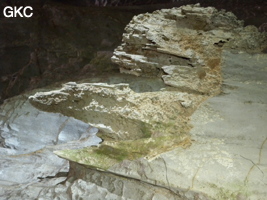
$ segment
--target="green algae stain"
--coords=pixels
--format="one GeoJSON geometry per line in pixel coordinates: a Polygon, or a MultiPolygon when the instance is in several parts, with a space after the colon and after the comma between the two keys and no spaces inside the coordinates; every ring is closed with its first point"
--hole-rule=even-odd
{"type": "Polygon", "coordinates": [[[141,131],[143,135],[143,138],[147,138],[151,137],[152,133],[151,131],[151,127],[148,127],[148,124],[147,126],[144,122],[141,126],[141,131]]]}
{"type": "Polygon", "coordinates": [[[105,145],[102,145],[98,148],[94,150],[94,152],[95,154],[105,156],[117,161],[122,161],[127,158],[130,157],[129,152],[126,150],[107,145],[103,144],[105,145]]]}
{"type": "Polygon", "coordinates": [[[188,132],[189,128],[177,127],[175,122],[172,121],[167,123],[159,122],[153,122],[149,123],[149,125],[145,123],[140,125],[140,130],[142,133],[142,138],[137,139],[133,140],[120,140],[118,141],[105,137],[103,143],[97,147],[90,147],[82,149],[76,150],[66,150],[56,151],[55,153],[59,156],[68,160],[82,164],[92,168],[102,169],[105,170],[116,164],[121,162],[124,160],[134,160],[138,159],[142,157],[151,158],[160,154],[164,152],[169,151],[177,147],[181,147],[185,148],[192,144],[191,143],[190,136],[185,132],[188,132]],[[178,133],[177,130],[181,130],[178,133]]]}
{"type": "Polygon", "coordinates": [[[243,199],[247,199],[251,194],[251,193],[248,188],[244,183],[245,182],[236,182],[234,183],[230,183],[228,184],[228,188],[223,188],[216,186],[218,185],[212,184],[210,185],[212,189],[213,188],[217,191],[216,198],[216,199],[221,200],[232,200],[243,199]]]}
{"type": "Polygon", "coordinates": [[[135,160],[142,157],[152,157],[164,152],[169,151],[177,147],[188,147],[191,143],[189,136],[185,135],[173,136],[175,135],[170,135],[154,138],[143,138],[135,140],[113,141],[106,141],[102,143],[99,147],[90,147],[78,150],[68,150],[56,151],[55,153],[59,156],[66,159],[85,165],[95,168],[101,169],[105,170],[112,166],[125,160],[135,160]]]}

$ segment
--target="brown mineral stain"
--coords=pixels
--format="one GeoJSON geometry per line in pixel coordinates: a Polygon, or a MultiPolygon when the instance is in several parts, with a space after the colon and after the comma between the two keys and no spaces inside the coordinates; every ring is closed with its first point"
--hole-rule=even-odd
{"type": "Polygon", "coordinates": [[[214,59],[209,59],[207,63],[208,66],[212,69],[216,68],[216,67],[220,66],[220,59],[218,58],[214,59]]]}

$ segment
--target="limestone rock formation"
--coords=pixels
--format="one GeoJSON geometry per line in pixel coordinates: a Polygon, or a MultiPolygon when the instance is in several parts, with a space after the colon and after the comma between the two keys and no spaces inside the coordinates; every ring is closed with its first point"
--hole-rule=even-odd
{"type": "Polygon", "coordinates": [[[202,200],[247,199],[265,200],[266,196],[266,164],[267,146],[266,129],[267,83],[266,54],[255,54],[266,46],[266,34],[257,32],[252,26],[244,27],[232,14],[209,7],[204,9],[198,5],[190,5],[157,12],[136,16],[126,28],[123,43],[114,53],[113,61],[121,65],[121,72],[138,75],[130,80],[129,75],[125,75],[124,79],[136,84],[129,84],[124,81],[110,84],[104,83],[68,82],[59,89],[40,91],[25,97],[23,101],[7,101],[2,107],[1,118],[2,122],[0,140],[3,145],[0,150],[6,154],[1,163],[7,172],[10,159],[14,163],[20,159],[25,162],[35,156],[40,157],[46,153],[47,159],[55,162],[52,171],[44,171],[47,163],[33,174],[34,180],[39,177],[41,181],[10,184],[0,172],[0,180],[4,180],[4,189],[0,195],[5,197],[31,199],[77,199],[89,197],[97,199],[151,199],[202,200]],[[32,128],[39,128],[38,119],[47,123],[53,121],[54,132],[43,125],[31,138],[31,148],[35,152],[26,151],[17,144],[24,144],[25,135],[33,133],[32,128]],[[141,86],[152,79],[142,77],[160,77],[166,86],[141,86]],[[65,171],[68,167],[64,161],[51,153],[51,150],[60,157],[70,161],[69,177],[57,177],[55,173],[65,171]],[[9,149],[11,143],[19,150],[9,149]],[[35,122],[34,126],[30,126],[29,120],[35,122]],[[41,133],[40,142],[35,138],[41,133]],[[13,151],[18,152],[16,156],[10,155],[13,151]],[[31,132],[23,132],[23,126],[31,132]],[[101,131],[97,134],[102,140],[96,136],[97,128],[101,131]],[[13,184],[20,188],[14,191],[13,184]],[[26,124],[22,123],[25,117],[26,124]]]}
{"type": "Polygon", "coordinates": [[[231,12],[219,11],[211,7],[203,8],[198,5],[188,5],[177,8],[159,10],[152,13],[146,13],[135,16],[125,29],[123,36],[122,44],[114,51],[114,55],[112,61],[120,65],[120,71],[138,76],[155,76],[162,77],[165,84],[175,87],[183,91],[211,94],[219,93],[221,81],[220,73],[221,59],[221,53],[223,49],[228,48],[250,52],[256,52],[263,49],[267,46],[267,39],[266,34],[259,33],[256,27],[251,26],[243,27],[243,23],[236,18],[231,12]]]}

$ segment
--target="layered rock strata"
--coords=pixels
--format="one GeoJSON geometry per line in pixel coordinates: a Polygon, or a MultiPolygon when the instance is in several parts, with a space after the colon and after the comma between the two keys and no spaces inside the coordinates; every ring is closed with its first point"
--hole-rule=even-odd
{"type": "Polygon", "coordinates": [[[138,76],[157,76],[162,78],[165,84],[177,88],[182,91],[209,94],[217,94],[220,90],[221,78],[220,70],[222,49],[227,48],[238,50],[244,50],[250,52],[256,52],[266,47],[266,34],[259,33],[256,27],[251,26],[243,27],[243,22],[238,20],[231,12],[219,11],[211,7],[203,8],[198,5],[188,5],[177,8],[159,10],[152,13],[147,13],[138,15],[133,18],[130,23],[126,26],[121,45],[115,49],[112,61],[120,66],[121,73],[126,73],[138,76]]]}

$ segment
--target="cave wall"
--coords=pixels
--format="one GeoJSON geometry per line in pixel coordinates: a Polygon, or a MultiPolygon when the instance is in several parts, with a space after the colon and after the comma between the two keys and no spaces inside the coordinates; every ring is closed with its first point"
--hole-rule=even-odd
{"type": "Polygon", "coordinates": [[[24,91],[38,87],[42,87],[57,81],[72,79],[79,79],[82,77],[88,77],[102,73],[108,70],[116,70],[116,67],[109,62],[110,58],[115,47],[120,43],[123,30],[126,25],[137,11],[135,10],[116,10],[109,8],[78,7],[55,3],[50,3],[46,4],[34,4],[33,8],[34,14],[32,18],[0,18],[0,64],[1,68],[0,73],[0,88],[1,100],[19,94],[24,91]],[[104,66],[103,63],[110,66],[108,67],[104,66]]]}

